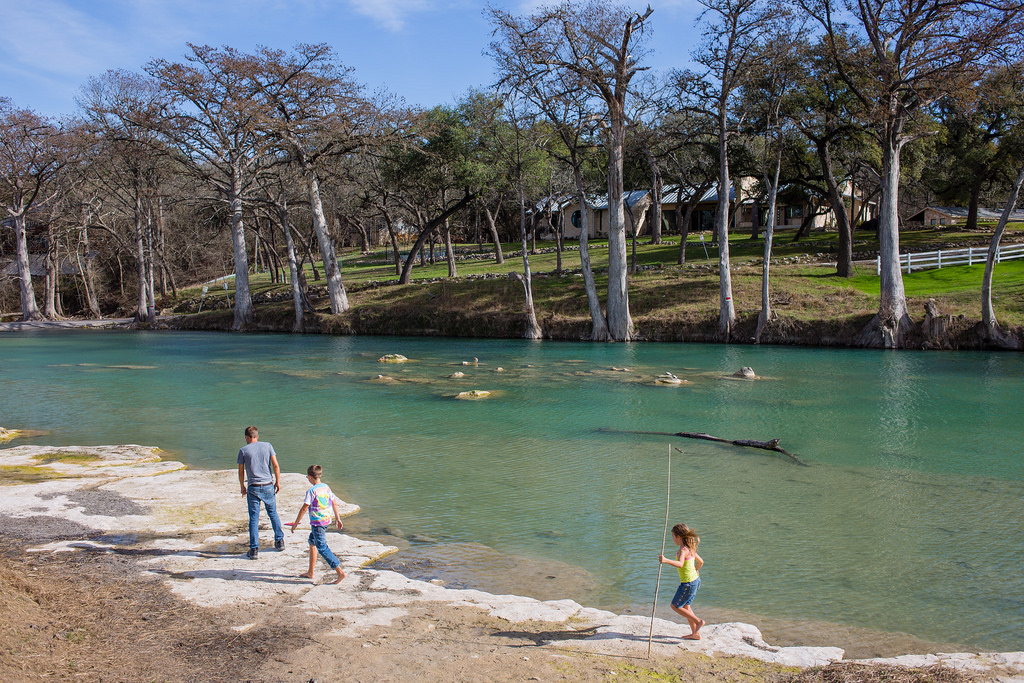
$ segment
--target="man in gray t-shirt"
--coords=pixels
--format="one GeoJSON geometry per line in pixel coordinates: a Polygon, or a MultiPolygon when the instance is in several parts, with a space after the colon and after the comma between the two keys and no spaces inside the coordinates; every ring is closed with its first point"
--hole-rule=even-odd
{"type": "Polygon", "coordinates": [[[249,549],[246,557],[253,560],[257,559],[259,546],[258,526],[261,502],[265,508],[273,529],[276,550],[284,550],[284,538],[283,529],[276,508],[276,494],[280,488],[280,470],[275,451],[270,443],[258,441],[258,429],[254,426],[249,426],[244,430],[246,445],[239,450],[237,458],[239,482],[242,494],[247,496],[247,502],[249,522],[249,549]]]}

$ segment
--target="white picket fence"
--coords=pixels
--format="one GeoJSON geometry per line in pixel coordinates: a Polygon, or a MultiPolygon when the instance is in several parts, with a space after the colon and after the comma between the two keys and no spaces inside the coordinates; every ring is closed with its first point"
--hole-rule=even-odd
{"type": "MultiPolygon", "coordinates": [[[[976,247],[972,248],[901,254],[899,258],[901,270],[907,273],[917,270],[931,269],[963,265],[985,264],[989,247],[976,247]]],[[[1024,243],[1005,246],[1000,246],[996,253],[996,262],[1024,258],[1024,243]]],[[[876,274],[881,274],[880,258],[876,258],[876,274]]]]}

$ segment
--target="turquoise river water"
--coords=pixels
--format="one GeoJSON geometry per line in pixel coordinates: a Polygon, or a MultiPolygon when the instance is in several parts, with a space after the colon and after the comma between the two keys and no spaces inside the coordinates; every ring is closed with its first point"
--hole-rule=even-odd
{"type": "MultiPolygon", "coordinates": [[[[488,340],[80,331],[0,335],[0,426],[47,430],[49,434],[24,443],[157,445],[196,468],[233,469],[244,425],[257,424],[288,472],[318,461],[341,497],[359,504],[379,528],[398,529],[424,546],[485,547],[574,577],[563,596],[606,608],[649,605],[657,581],[671,445],[671,518],[699,528],[706,567],[696,605],[776,618],[907,633],[928,640],[996,650],[1024,650],[1024,512],[1021,404],[1024,360],[1020,354],[887,352],[684,344],[590,344],[488,340]],[[703,432],[731,439],[775,439],[809,464],[806,468],[772,452],[656,435],[603,431],[703,432]],[[689,381],[683,386],[656,386],[651,380],[667,370],[689,381]],[[474,389],[494,392],[484,401],[453,400],[457,392],[474,389]],[[376,362],[384,353],[404,354],[411,362],[396,366],[376,362]],[[759,380],[728,378],[742,366],[753,366],[759,380]],[[395,382],[371,381],[382,373],[395,382]]],[[[660,584],[665,603],[676,583],[667,571],[660,584]]]]}

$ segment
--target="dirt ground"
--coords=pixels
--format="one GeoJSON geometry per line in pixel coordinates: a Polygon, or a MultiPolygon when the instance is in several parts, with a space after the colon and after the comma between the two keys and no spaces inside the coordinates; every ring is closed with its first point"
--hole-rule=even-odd
{"type": "Polygon", "coordinates": [[[482,681],[736,681],[858,683],[862,681],[939,681],[957,683],[971,679],[947,670],[910,670],[845,664],[802,672],[742,658],[710,658],[686,652],[665,661],[581,654],[544,644],[548,641],[587,637],[588,633],[540,623],[510,624],[475,609],[428,603],[412,607],[407,615],[356,638],[335,634],[329,616],[319,620],[285,605],[244,607],[245,613],[193,606],[172,595],[161,580],[139,570],[132,552],[25,553],[29,539],[5,533],[0,541],[0,679],[6,682],[57,680],[96,681],[482,681]],[[223,625],[240,621],[253,625],[242,632],[223,625]]]}

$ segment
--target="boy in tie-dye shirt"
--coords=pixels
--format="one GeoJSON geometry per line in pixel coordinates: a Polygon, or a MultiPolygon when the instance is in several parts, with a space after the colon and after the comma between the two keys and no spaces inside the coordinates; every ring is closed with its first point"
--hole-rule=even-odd
{"type": "Polygon", "coordinates": [[[332,523],[332,512],[338,531],[343,529],[337,502],[329,486],[321,482],[322,466],[312,465],[307,470],[307,480],[312,484],[305,494],[304,503],[291,527],[292,534],[300,523],[302,517],[308,510],[311,527],[311,532],[308,538],[309,550],[309,571],[301,576],[314,580],[314,571],[318,552],[337,574],[337,578],[333,583],[338,584],[347,576],[340,566],[340,561],[327,545],[325,536],[327,527],[332,523]]]}

